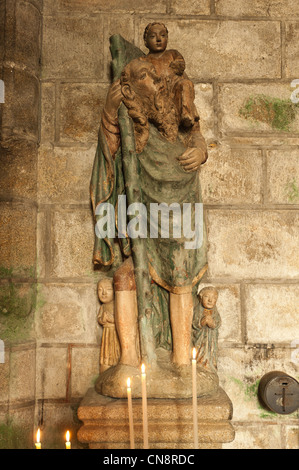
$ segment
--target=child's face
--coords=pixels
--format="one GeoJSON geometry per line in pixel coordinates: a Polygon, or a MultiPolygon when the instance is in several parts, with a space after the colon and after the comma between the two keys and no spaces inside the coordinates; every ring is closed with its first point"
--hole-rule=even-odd
{"type": "Polygon", "coordinates": [[[212,290],[210,291],[205,291],[202,296],[201,298],[202,300],[202,304],[204,308],[211,309],[215,307],[218,295],[213,291],[212,290]]]}
{"type": "Polygon", "coordinates": [[[103,303],[107,303],[113,300],[114,296],[114,293],[112,283],[108,281],[104,280],[98,283],[98,294],[99,300],[103,303]]]}
{"type": "Polygon", "coordinates": [[[168,35],[166,30],[164,26],[159,24],[154,24],[156,25],[151,26],[147,34],[146,41],[145,43],[147,48],[152,52],[162,52],[166,49],[168,40],[168,35]]]}

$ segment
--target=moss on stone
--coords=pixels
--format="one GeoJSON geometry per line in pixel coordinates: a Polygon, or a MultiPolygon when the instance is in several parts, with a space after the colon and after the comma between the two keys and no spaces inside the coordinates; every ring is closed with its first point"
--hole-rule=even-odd
{"type": "Polygon", "coordinates": [[[299,189],[298,184],[295,178],[291,178],[293,179],[289,179],[287,183],[285,188],[286,194],[287,197],[289,202],[298,202],[299,200],[299,189]]]}
{"type": "Polygon", "coordinates": [[[263,94],[249,97],[245,103],[239,111],[239,114],[246,119],[250,119],[256,122],[263,122],[269,124],[272,128],[280,131],[289,132],[291,125],[295,119],[298,106],[297,104],[292,103],[290,99],[281,99],[274,97],[270,97],[263,94]]]}
{"type": "Polygon", "coordinates": [[[9,280],[1,285],[0,296],[0,338],[11,341],[29,339],[33,329],[33,313],[37,304],[37,287],[35,283],[26,283],[18,284],[9,280]]]}
{"type": "Polygon", "coordinates": [[[24,428],[16,424],[11,420],[7,423],[3,423],[5,422],[0,423],[0,449],[28,449],[30,440],[30,431],[26,428],[24,428]]]}

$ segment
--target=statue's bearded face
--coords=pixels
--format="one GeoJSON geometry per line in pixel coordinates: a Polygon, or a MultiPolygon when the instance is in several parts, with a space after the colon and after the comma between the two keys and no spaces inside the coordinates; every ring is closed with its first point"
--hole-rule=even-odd
{"type": "MultiPolygon", "coordinates": [[[[124,101],[134,122],[141,126],[148,127],[148,121],[153,123],[164,136],[169,140],[175,140],[178,132],[178,115],[173,101],[173,97],[168,93],[167,86],[164,80],[158,76],[153,65],[145,60],[141,59],[134,59],[125,69],[121,80],[122,92],[124,97],[124,101]]],[[[142,132],[140,127],[137,133],[137,139],[142,132]]]]}

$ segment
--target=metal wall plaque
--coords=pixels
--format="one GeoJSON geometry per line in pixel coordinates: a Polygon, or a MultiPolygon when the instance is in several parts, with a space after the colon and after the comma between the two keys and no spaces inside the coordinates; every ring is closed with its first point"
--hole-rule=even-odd
{"type": "Polygon", "coordinates": [[[272,371],[263,376],[260,382],[258,392],[260,400],[267,408],[276,413],[281,414],[289,414],[295,412],[299,407],[299,384],[297,380],[285,373],[280,371],[272,371]]]}

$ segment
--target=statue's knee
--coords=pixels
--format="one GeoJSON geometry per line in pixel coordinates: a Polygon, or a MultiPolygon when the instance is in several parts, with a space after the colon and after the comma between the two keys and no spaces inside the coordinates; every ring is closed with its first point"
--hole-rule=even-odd
{"type": "Polygon", "coordinates": [[[135,291],[136,287],[134,271],[134,267],[133,263],[132,258],[127,258],[119,268],[115,272],[113,277],[114,285],[114,291],[135,291]]]}

